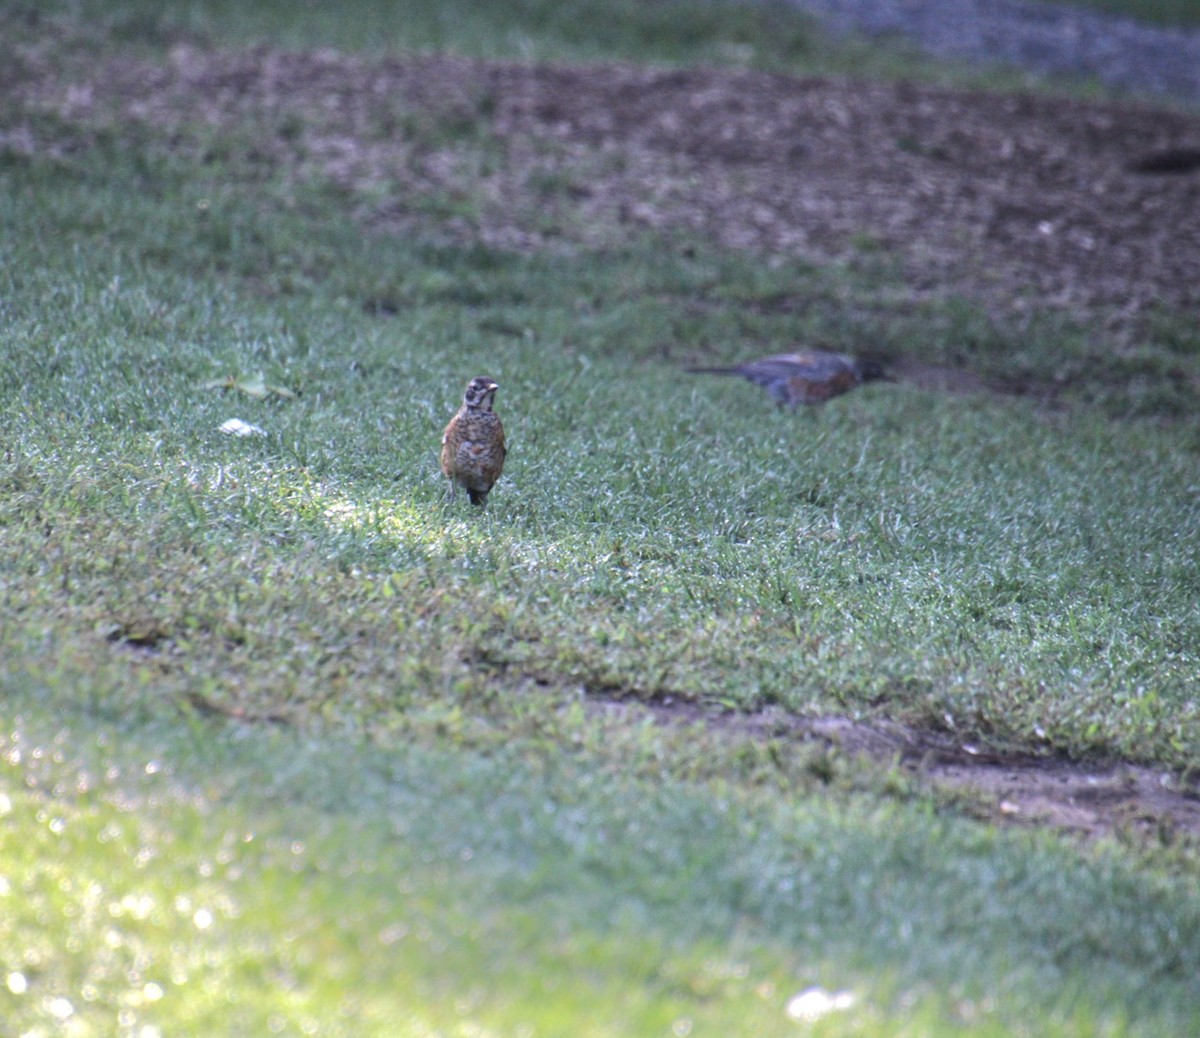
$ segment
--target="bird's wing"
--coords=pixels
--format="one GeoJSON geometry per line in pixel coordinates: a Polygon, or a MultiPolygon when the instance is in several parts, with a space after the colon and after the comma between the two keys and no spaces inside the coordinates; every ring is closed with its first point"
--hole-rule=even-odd
{"type": "Polygon", "coordinates": [[[768,386],[797,377],[818,382],[831,378],[846,369],[845,360],[838,355],[815,353],[793,353],[770,356],[739,365],[736,370],[744,377],[760,385],[768,386]]]}
{"type": "Polygon", "coordinates": [[[851,358],[843,355],[821,351],[804,352],[773,355],[731,366],[688,368],[693,372],[740,376],[762,386],[770,386],[798,376],[810,381],[821,382],[845,373],[857,374],[857,363],[851,358]]]}

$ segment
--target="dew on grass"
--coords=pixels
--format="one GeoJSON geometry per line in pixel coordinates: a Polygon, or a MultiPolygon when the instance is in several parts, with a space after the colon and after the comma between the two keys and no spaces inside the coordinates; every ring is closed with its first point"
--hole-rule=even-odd
{"type": "Polygon", "coordinates": [[[43,1006],[46,1013],[57,1020],[64,1021],[70,1018],[75,1012],[73,1004],[66,997],[53,997],[45,1000],[43,1006]]]}
{"type": "Polygon", "coordinates": [[[395,943],[405,938],[409,931],[407,924],[403,923],[398,923],[387,927],[379,933],[379,939],[380,943],[387,946],[395,943]]]}
{"type": "Polygon", "coordinates": [[[114,917],[126,916],[139,921],[147,919],[153,912],[155,908],[155,900],[147,894],[128,894],[119,901],[110,904],[108,910],[110,915],[114,917]]]}

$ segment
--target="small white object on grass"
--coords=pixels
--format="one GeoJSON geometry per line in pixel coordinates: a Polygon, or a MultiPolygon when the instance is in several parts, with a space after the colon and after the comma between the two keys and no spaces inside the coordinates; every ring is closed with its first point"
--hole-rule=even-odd
{"type": "Polygon", "coordinates": [[[854,995],[846,991],[834,993],[827,992],[819,987],[813,987],[793,996],[787,1004],[786,1013],[792,1019],[804,1022],[813,1022],[831,1013],[848,1009],[854,1004],[854,995]]]}
{"type": "Polygon", "coordinates": [[[257,436],[266,436],[265,430],[258,426],[246,422],[238,418],[232,418],[223,423],[220,427],[221,432],[242,437],[257,436]]]}

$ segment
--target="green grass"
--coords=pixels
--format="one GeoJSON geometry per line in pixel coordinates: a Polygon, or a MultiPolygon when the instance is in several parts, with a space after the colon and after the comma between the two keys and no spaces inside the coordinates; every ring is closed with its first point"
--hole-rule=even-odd
{"type": "MultiPolygon", "coordinates": [[[[343,711],[391,725],[393,712],[455,689],[489,703],[509,679],[612,696],[669,697],[741,708],[866,712],[884,703],[889,714],[994,740],[1186,765],[1196,754],[1196,566],[1186,547],[1198,534],[1190,480],[1196,433],[1189,421],[1114,423],[1095,411],[1040,412],[1019,399],[936,396],[907,387],[873,387],[815,414],[777,414],[746,384],[697,379],[658,359],[665,345],[751,338],[765,351],[838,326],[810,313],[745,317],[746,299],[772,295],[808,272],[757,269],[752,259],[631,247],[623,252],[546,260],[358,235],[340,222],[260,214],[235,196],[223,204],[225,227],[199,215],[187,184],[153,202],[48,177],[35,188],[11,182],[9,224],[42,239],[10,262],[8,351],[0,377],[14,395],[7,415],[8,549],[14,566],[46,582],[46,609],[67,609],[85,629],[136,642],[188,644],[196,663],[163,675],[187,691],[201,669],[242,675],[230,705],[262,711],[315,709],[328,698],[326,668],[343,669],[386,701],[343,711]],[[487,515],[444,508],[435,457],[440,429],[471,372],[497,376],[513,457],[487,515]],[[329,660],[282,653],[290,680],[281,686],[276,648],[301,620],[312,635],[339,647],[329,660]],[[299,396],[258,398],[207,384],[259,374],[299,396]],[[380,299],[379,271],[387,271],[395,318],[371,317],[362,301],[380,299]],[[241,441],[218,431],[229,417],[258,424],[268,435],[241,441]],[[324,269],[324,282],[299,289],[293,271],[324,269]],[[689,303],[709,300],[702,331],[689,303]],[[57,288],[40,280],[65,261],[57,288]],[[396,618],[399,603],[421,623],[396,618]]],[[[1026,369],[1025,358],[995,329],[978,343],[980,367],[1026,369]]],[[[926,315],[959,349],[982,320],[967,311],[926,315]]],[[[1110,366],[1116,410],[1137,413],[1144,373],[1126,385],[1110,366]]],[[[916,320],[906,347],[939,356],[938,337],[920,344],[916,320]]],[[[1189,358],[1148,342],[1171,364],[1189,358]]]]}
{"type": "MultiPolygon", "coordinates": [[[[788,999],[814,985],[855,997],[814,1034],[1186,1034],[1196,1030],[1200,918],[1193,853],[1172,859],[976,825],[893,769],[779,739],[652,721],[610,708],[614,699],[897,719],[1000,747],[1193,765],[1197,752],[1198,587],[1194,328],[1178,314],[1156,315],[1132,350],[1115,351],[1097,330],[1042,317],[1010,328],[966,301],[892,312],[889,270],[782,266],[669,237],[519,255],[447,237],[441,217],[478,199],[417,197],[403,234],[357,224],[362,199],[254,159],[254,125],[167,138],[97,119],[37,123],[50,153],[0,155],[0,687],[3,691],[0,1013],[17,1034],[795,1034],[788,999]],[[682,375],[686,360],[784,348],[807,339],[968,366],[996,380],[1067,385],[1054,411],[1023,397],[937,395],[906,384],[869,387],[814,413],[779,414],[749,385],[682,375]],[[486,513],[445,505],[437,440],[467,378],[485,371],[498,379],[511,461],[486,513]],[[265,431],[244,440],[219,431],[233,417],[265,431]]],[[[160,48],[170,34],[118,15],[110,22],[59,22],[76,55],[160,48]]],[[[739,10],[677,55],[693,61],[750,17],[739,10]]],[[[602,55],[647,58],[625,22],[602,55]]],[[[312,7],[288,43],[314,43],[325,30],[312,7]]],[[[454,130],[485,152],[486,132],[454,130]]]]}
{"type": "Polygon", "coordinates": [[[20,1033],[242,1033],[399,1034],[794,1034],[791,999],[812,987],[853,996],[817,1033],[1006,1035],[1030,1026],[1045,1035],[1183,1034],[1195,1030],[1200,903],[1189,883],[1140,875],[1110,855],[1083,857],[1055,841],[986,832],[915,808],[807,801],[786,805],[669,781],[653,788],[582,759],[527,748],[490,756],[397,747],[384,751],[327,735],[317,743],[259,728],[230,741],[204,724],[149,724],[134,734],[66,701],[56,682],[31,681],[8,702],[17,711],[4,744],[6,847],[0,939],[4,1019],[20,1033]]]}
{"type": "Polygon", "coordinates": [[[1057,76],[1051,82],[1018,69],[973,66],[960,62],[931,63],[915,48],[900,40],[832,39],[816,22],[785,2],[750,0],[570,0],[527,0],[501,5],[475,0],[349,0],[335,8],[318,4],[243,4],[227,0],[167,4],[145,0],[55,0],[36,9],[14,9],[5,27],[12,36],[44,36],[47,28],[68,33],[73,44],[87,52],[96,42],[115,41],[133,53],[160,53],[177,43],[242,47],[263,43],[290,48],[325,46],[374,54],[408,51],[456,53],[479,57],[539,61],[625,60],[656,63],[748,66],[808,74],[843,74],[962,84],[1002,89],[1040,88],[1092,95],[1104,89],[1095,82],[1057,76]]]}
{"type": "Polygon", "coordinates": [[[1067,3],[1094,10],[1164,25],[1191,26],[1200,25],[1200,4],[1195,0],[1050,0],[1056,3],[1067,3]]]}
{"type": "MultiPolygon", "coordinates": [[[[303,47],[319,44],[357,51],[444,50],[490,57],[590,60],[620,56],[630,59],[669,61],[822,61],[813,23],[783,5],[721,2],[685,3],[680,0],[660,0],[651,4],[582,0],[566,3],[526,0],[501,7],[472,0],[452,0],[448,3],[354,1],[335,11],[322,5],[244,5],[221,0],[206,0],[201,4],[156,4],[138,0],[98,4],[48,6],[46,14],[65,13],[74,31],[83,24],[130,47],[155,50],[181,40],[202,40],[237,46],[268,39],[276,46],[303,47]]],[[[866,60],[866,49],[856,52],[866,60]]]]}

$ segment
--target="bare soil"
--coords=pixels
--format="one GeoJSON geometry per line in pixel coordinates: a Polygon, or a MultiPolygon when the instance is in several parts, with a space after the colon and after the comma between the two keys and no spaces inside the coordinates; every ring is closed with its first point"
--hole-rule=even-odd
{"type": "Polygon", "coordinates": [[[1191,775],[1181,776],[1162,769],[1113,761],[1075,761],[1026,753],[999,753],[958,740],[947,734],[918,729],[890,721],[859,722],[842,716],[802,717],[774,710],[745,714],[712,711],[691,703],[677,701],[646,706],[607,701],[600,710],[651,714],[662,725],[700,725],[730,737],[769,738],[796,746],[819,743],[855,758],[865,758],[885,766],[898,766],[920,783],[954,793],[971,792],[977,808],[993,821],[1005,824],[1048,826],[1090,838],[1119,835],[1169,847],[1181,836],[1193,843],[1200,839],[1200,779],[1191,775]]]}
{"type": "Polygon", "coordinates": [[[612,244],[643,230],[699,235],[724,246],[823,262],[887,256],[900,265],[906,301],[959,294],[1005,312],[1056,309],[1105,319],[1115,328],[1157,304],[1186,310],[1200,307],[1200,114],[1135,104],[975,92],[911,84],[808,78],[733,69],[666,70],[619,64],[559,68],[431,56],[379,60],[335,53],[224,52],[179,45],[162,65],[123,60],[85,70],[66,83],[28,54],[12,88],[30,119],[0,135],[9,148],[52,146],[33,117],[49,110],[60,125],[148,125],[166,133],[176,147],[204,149],[215,131],[242,133],[246,160],[296,176],[328,179],[352,193],[364,225],[403,225],[419,216],[427,226],[430,198],[439,200],[446,235],[518,250],[612,244]]]}
{"type": "Polygon", "coordinates": [[[1122,830],[1169,838],[1177,831],[1200,838],[1200,787],[1193,780],[1158,769],[1119,762],[1070,761],[1059,758],[992,753],[938,734],[919,731],[894,724],[868,724],[828,716],[801,725],[801,737],[826,740],[847,752],[888,760],[899,759],[905,767],[935,785],[969,788],[981,794],[996,815],[1011,822],[1043,824],[1091,836],[1106,835],[1122,830]]]}

